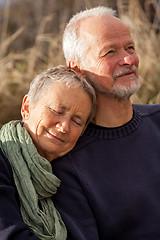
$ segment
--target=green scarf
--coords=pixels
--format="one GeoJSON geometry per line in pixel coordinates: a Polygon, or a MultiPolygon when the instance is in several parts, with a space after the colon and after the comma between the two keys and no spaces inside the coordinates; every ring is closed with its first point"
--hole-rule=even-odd
{"type": "Polygon", "coordinates": [[[32,141],[31,137],[24,127],[22,127],[22,121],[12,121],[2,126],[0,133],[0,146],[8,159],[11,165],[15,182],[18,192],[20,199],[20,209],[22,217],[25,223],[29,226],[30,230],[42,240],[66,240],[66,229],[64,224],[50,197],[56,193],[57,188],[60,184],[60,180],[52,173],[52,168],[50,163],[44,158],[39,155],[35,146],[32,141]]]}

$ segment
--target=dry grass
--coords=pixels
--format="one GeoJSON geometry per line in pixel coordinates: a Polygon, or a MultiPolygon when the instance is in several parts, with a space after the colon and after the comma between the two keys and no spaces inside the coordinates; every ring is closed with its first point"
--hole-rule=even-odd
{"type": "MultiPolygon", "coordinates": [[[[24,30],[24,27],[20,27],[15,33],[10,36],[7,36],[7,30],[8,16],[9,5],[6,5],[4,12],[4,20],[2,28],[0,50],[0,73],[1,71],[0,80],[0,110],[1,114],[0,119],[0,127],[6,122],[13,119],[21,118],[20,113],[20,109],[22,98],[27,91],[31,80],[39,73],[45,69],[59,64],[63,64],[64,62],[63,54],[61,50],[61,34],[53,35],[53,33],[46,33],[45,30],[47,26],[48,22],[54,21],[54,17],[49,15],[43,18],[40,23],[33,45],[29,48],[16,52],[14,50],[10,50],[10,46],[16,39],[20,38],[24,30]]],[[[65,28],[62,24],[59,28],[65,28]]]]}
{"type": "MultiPolygon", "coordinates": [[[[31,46],[15,50],[12,46],[14,42],[19,43],[21,40],[23,35],[26,30],[26,26],[21,26],[11,34],[8,33],[10,16],[11,12],[9,0],[6,0],[7,3],[3,12],[3,18],[0,35],[0,110],[1,114],[0,119],[0,126],[11,119],[16,119],[20,118],[20,108],[23,95],[28,91],[29,84],[33,77],[45,69],[60,64],[64,64],[64,59],[61,46],[61,40],[64,26],[73,11],[66,10],[68,16],[59,18],[57,24],[57,15],[48,13],[48,15],[41,17],[40,21],[36,30],[36,34],[32,42],[31,46]],[[56,31],[47,31],[49,24],[51,24],[54,28],[53,22],[58,30],[56,31]]],[[[137,51],[140,58],[140,76],[142,84],[141,88],[137,94],[133,98],[133,102],[142,103],[158,103],[160,99],[160,92],[159,94],[160,84],[159,78],[160,74],[160,51],[159,49],[160,35],[157,31],[157,16],[160,16],[159,9],[155,8],[156,12],[154,22],[151,24],[147,17],[147,10],[144,12],[140,5],[138,0],[128,1],[127,9],[122,7],[125,1],[118,0],[118,8],[120,16],[128,25],[131,30],[137,46],[137,51]]],[[[92,1],[86,0],[82,3],[89,7],[93,6],[92,1]]],[[[81,7],[79,0],[79,5],[74,5],[76,13],[81,7]]],[[[148,4],[152,1],[147,0],[148,4]]]]}
{"type": "MultiPolygon", "coordinates": [[[[121,8],[120,15],[121,19],[127,24],[131,31],[134,40],[135,40],[137,52],[139,56],[140,60],[140,72],[141,88],[136,95],[132,97],[133,102],[140,103],[160,103],[160,83],[159,79],[160,73],[160,50],[159,46],[160,40],[160,29],[160,25],[158,25],[160,22],[160,5],[157,8],[156,1],[148,0],[145,1],[145,12],[142,8],[138,0],[133,1],[127,1],[131,3],[128,5],[127,14],[128,15],[124,14],[123,10],[121,8]],[[155,13],[152,22],[149,21],[149,7],[152,6],[155,13]]],[[[118,3],[123,2],[122,0],[118,3]]]]}

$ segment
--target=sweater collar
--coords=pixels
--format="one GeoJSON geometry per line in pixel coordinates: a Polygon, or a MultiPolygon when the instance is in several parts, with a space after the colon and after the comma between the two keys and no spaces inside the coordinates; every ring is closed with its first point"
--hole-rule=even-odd
{"type": "Polygon", "coordinates": [[[133,118],[127,123],[126,124],[119,127],[113,128],[108,128],[99,126],[92,123],[90,123],[84,134],[84,135],[88,136],[98,137],[102,139],[115,139],[124,137],[130,134],[136,130],[139,126],[142,120],[142,118],[139,113],[138,111],[134,110],[133,118]]]}

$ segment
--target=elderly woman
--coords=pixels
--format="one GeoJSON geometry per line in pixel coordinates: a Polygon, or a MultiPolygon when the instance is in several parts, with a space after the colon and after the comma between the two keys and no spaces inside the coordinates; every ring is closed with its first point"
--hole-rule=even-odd
{"type": "Polygon", "coordinates": [[[51,196],[56,193],[57,188],[60,184],[60,180],[52,173],[52,166],[54,171],[54,159],[64,155],[72,149],[88,123],[93,117],[95,110],[95,94],[93,88],[87,83],[83,77],[78,75],[72,70],[63,66],[59,66],[54,68],[49,69],[36,77],[31,84],[28,94],[24,98],[22,103],[21,112],[23,121],[12,121],[3,126],[0,133],[0,205],[0,239],[5,240],[9,239],[16,240],[36,240],[40,239],[45,240],[65,240],[67,235],[66,230],[60,215],[55,208],[51,196]]]}

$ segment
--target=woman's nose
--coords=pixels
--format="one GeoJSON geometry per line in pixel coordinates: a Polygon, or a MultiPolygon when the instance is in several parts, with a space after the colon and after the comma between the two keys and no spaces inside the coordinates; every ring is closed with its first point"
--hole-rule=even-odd
{"type": "Polygon", "coordinates": [[[57,123],[56,126],[59,132],[63,133],[67,133],[69,130],[69,121],[68,120],[64,120],[62,121],[57,123]]]}

